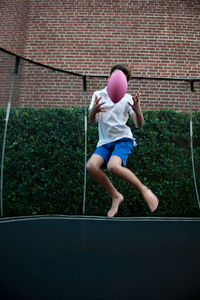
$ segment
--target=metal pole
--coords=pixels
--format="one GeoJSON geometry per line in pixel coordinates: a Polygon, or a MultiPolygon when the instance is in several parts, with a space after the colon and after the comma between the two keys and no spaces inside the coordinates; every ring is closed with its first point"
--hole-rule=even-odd
{"type": "Polygon", "coordinates": [[[83,84],[84,102],[84,123],[85,141],[85,147],[84,164],[84,183],[83,200],[83,204],[82,213],[85,214],[86,195],[87,177],[86,162],[87,164],[87,103],[86,105],[87,97],[87,87],[86,76],[84,73],[83,78],[83,84]]]}
{"type": "Polygon", "coordinates": [[[195,168],[194,162],[194,158],[193,141],[193,123],[192,119],[193,115],[192,110],[192,98],[194,90],[194,81],[190,81],[190,91],[191,89],[190,98],[190,139],[191,155],[192,165],[193,175],[195,190],[199,208],[200,210],[200,203],[198,191],[196,179],[195,168]]]}
{"type": "Polygon", "coordinates": [[[7,129],[10,112],[12,98],[13,94],[15,78],[17,77],[19,63],[20,61],[20,57],[16,56],[14,71],[12,78],[10,92],[6,115],[5,126],[3,142],[2,149],[2,154],[1,171],[1,179],[0,188],[1,186],[0,195],[0,201],[1,217],[3,217],[3,177],[4,165],[5,147],[6,143],[7,129]]]}

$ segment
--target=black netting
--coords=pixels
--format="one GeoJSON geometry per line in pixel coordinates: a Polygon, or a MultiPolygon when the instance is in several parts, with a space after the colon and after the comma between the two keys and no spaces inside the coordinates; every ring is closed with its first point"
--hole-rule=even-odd
{"type": "MultiPolygon", "coordinates": [[[[6,151],[5,159],[2,155],[1,171],[5,168],[1,175],[1,205],[4,193],[6,203],[10,203],[15,202],[13,211],[6,205],[6,214],[20,214],[20,207],[24,206],[27,214],[39,214],[49,212],[72,214],[80,214],[87,194],[86,176],[86,161],[95,148],[97,141],[97,128],[92,126],[87,120],[88,110],[92,95],[95,90],[100,90],[106,87],[108,79],[107,75],[76,74],[34,63],[4,51],[0,51],[0,79],[1,83],[0,94],[2,132],[1,143],[3,147],[3,137],[5,141],[6,151]],[[6,110],[9,100],[12,108],[7,133],[5,124],[6,110]],[[86,79],[86,90],[84,90],[83,79],[86,79]],[[24,202],[24,197],[29,198],[24,202]]],[[[128,90],[132,95],[137,91],[141,91],[141,106],[144,111],[172,109],[176,111],[189,112],[191,103],[190,99],[191,93],[191,80],[166,80],[147,78],[133,78],[129,81],[128,90]]],[[[194,80],[194,90],[192,100],[192,111],[200,111],[200,80],[194,80]]],[[[185,175],[190,167],[190,160],[188,156],[183,163],[185,170],[185,175]]],[[[190,146],[180,139],[180,134],[178,143],[186,148],[190,146]]],[[[93,194],[93,183],[90,182],[89,193],[93,194]]],[[[173,166],[180,171],[180,160],[173,166]]],[[[188,130],[187,143],[189,142],[189,122],[186,126],[188,130]]],[[[195,132],[195,142],[198,136],[195,132]]],[[[197,157],[196,151],[193,158],[197,157]]]]}

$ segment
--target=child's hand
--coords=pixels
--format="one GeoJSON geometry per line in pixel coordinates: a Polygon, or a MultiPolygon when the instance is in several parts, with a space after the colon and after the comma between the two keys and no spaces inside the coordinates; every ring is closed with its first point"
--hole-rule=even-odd
{"type": "Polygon", "coordinates": [[[136,92],[136,93],[133,97],[132,95],[133,103],[132,105],[130,102],[128,103],[132,108],[134,110],[138,110],[136,109],[140,108],[140,94],[141,96],[140,92],[136,92]]]}
{"type": "Polygon", "coordinates": [[[96,95],[95,99],[94,104],[89,114],[90,119],[93,123],[97,122],[97,113],[101,112],[105,112],[106,110],[102,108],[102,105],[106,103],[105,102],[101,103],[99,103],[101,99],[101,96],[99,99],[96,95]]]}
{"type": "Polygon", "coordinates": [[[95,114],[101,112],[105,112],[105,109],[102,108],[102,105],[106,103],[105,102],[99,103],[101,99],[101,96],[99,99],[96,95],[95,99],[94,104],[92,109],[94,113],[95,114]]]}

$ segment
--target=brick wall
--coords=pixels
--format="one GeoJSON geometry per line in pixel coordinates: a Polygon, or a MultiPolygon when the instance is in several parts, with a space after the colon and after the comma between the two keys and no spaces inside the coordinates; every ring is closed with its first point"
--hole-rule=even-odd
{"type": "Polygon", "coordinates": [[[28,26],[29,12],[29,0],[1,0],[0,3],[0,46],[8,50],[12,50],[15,53],[22,55],[23,53],[26,41],[26,35],[28,26]]]}
{"type": "MultiPolygon", "coordinates": [[[[114,0],[82,0],[78,1],[64,0],[9,0],[0,2],[0,46],[25,57],[55,67],[80,73],[107,74],[112,65],[119,62],[131,63],[135,76],[188,77],[199,78],[200,56],[200,0],[180,0],[136,0],[132,1],[114,0]]],[[[20,67],[14,102],[15,105],[38,107],[78,105],[83,105],[82,82],[81,77],[76,77],[46,70],[23,62],[20,67]]],[[[129,85],[129,91],[132,93],[139,88],[142,93],[142,109],[163,109],[172,108],[185,111],[189,110],[189,87],[188,83],[145,81],[132,80],[129,85]]],[[[107,84],[105,79],[88,78],[88,104],[94,89],[102,88],[107,84]]],[[[193,100],[195,110],[200,110],[200,83],[195,83],[195,92],[193,100]]],[[[5,54],[0,53],[0,68],[4,70],[10,66],[10,62],[5,60],[5,54]]],[[[1,106],[5,106],[6,100],[0,91],[1,98],[0,102],[1,106]]],[[[9,87],[9,79],[6,83],[9,87]]]]}

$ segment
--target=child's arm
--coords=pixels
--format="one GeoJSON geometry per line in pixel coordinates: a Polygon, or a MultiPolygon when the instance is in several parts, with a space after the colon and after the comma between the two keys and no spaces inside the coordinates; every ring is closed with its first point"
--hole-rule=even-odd
{"type": "Polygon", "coordinates": [[[94,104],[92,108],[89,113],[89,117],[91,121],[91,122],[95,123],[97,120],[97,113],[106,111],[102,108],[102,105],[106,102],[100,103],[99,102],[101,98],[98,98],[96,95],[95,98],[94,104]]]}
{"type": "Polygon", "coordinates": [[[129,104],[132,108],[134,111],[131,116],[135,124],[136,124],[137,128],[141,128],[142,127],[144,123],[144,119],[140,104],[140,93],[138,92],[136,92],[136,95],[132,97],[133,101],[133,104],[129,103],[129,104]]]}

